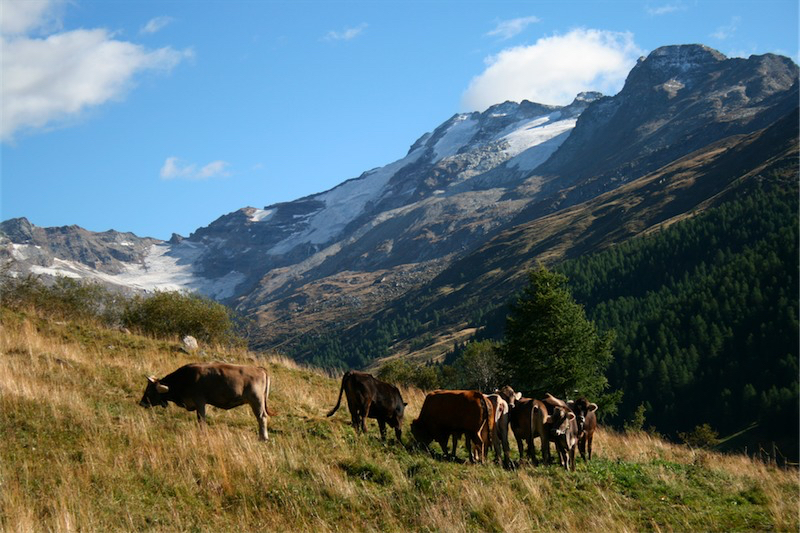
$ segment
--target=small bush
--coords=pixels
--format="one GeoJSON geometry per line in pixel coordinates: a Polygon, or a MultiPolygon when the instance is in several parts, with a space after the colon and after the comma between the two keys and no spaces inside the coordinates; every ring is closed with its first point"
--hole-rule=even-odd
{"type": "Polygon", "coordinates": [[[718,432],[713,429],[708,423],[704,423],[704,424],[696,426],[692,432],[688,433],[680,432],[678,437],[687,445],[698,448],[712,448],[718,444],[718,432]]]}
{"type": "Polygon", "coordinates": [[[58,320],[94,320],[106,325],[115,325],[120,319],[123,297],[98,284],[60,276],[50,285],[44,283],[38,276],[30,275],[20,278],[14,277],[5,272],[0,277],[0,299],[5,307],[16,310],[32,310],[58,320]]]}
{"type": "Polygon", "coordinates": [[[136,296],[129,301],[122,316],[122,322],[126,327],[138,330],[145,334],[158,337],[191,335],[199,340],[209,343],[231,344],[236,341],[235,328],[231,312],[227,307],[208,298],[193,294],[187,294],[176,292],[158,292],[153,295],[144,297],[136,296]]]}

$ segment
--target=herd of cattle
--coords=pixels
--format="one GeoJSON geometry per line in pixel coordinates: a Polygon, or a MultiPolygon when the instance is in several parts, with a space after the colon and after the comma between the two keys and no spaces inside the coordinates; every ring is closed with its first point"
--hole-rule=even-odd
{"type": "MultiPolygon", "coordinates": [[[[411,432],[416,441],[427,448],[434,440],[440,445],[444,454],[448,455],[448,442],[452,436],[452,457],[456,456],[457,442],[464,435],[470,461],[484,462],[489,448],[495,449],[495,461],[499,462],[502,449],[504,466],[511,465],[508,438],[509,426],[514,434],[521,459],[527,445],[527,456],[534,465],[539,464],[535,452],[534,439],[539,437],[543,462],[550,463],[550,441],[554,442],[562,467],[574,471],[576,447],[585,460],[591,459],[593,435],[597,425],[595,412],[598,406],[583,399],[566,402],[547,393],[543,400],[524,398],[507,385],[489,395],[467,390],[436,390],[427,394],[418,417],[411,424],[411,432]]],[[[227,410],[248,403],[258,421],[260,438],[267,441],[267,416],[274,416],[267,406],[271,379],[263,367],[218,363],[194,363],[183,366],[161,379],[150,377],[140,404],[144,407],[159,406],[166,407],[169,401],[196,413],[199,423],[205,423],[206,404],[227,410]]],[[[332,416],[339,408],[344,392],[355,431],[366,432],[366,418],[377,419],[382,440],[386,440],[386,425],[394,429],[397,440],[401,442],[405,403],[398,388],[363,372],[349,371],[343,375],[337,403],[326,416],[332,416]]]]}

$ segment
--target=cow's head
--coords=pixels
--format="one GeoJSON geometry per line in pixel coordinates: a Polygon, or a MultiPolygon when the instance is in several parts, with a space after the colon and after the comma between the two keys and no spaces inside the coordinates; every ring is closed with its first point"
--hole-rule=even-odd
{"type": "Polygon", "coordinates": [[[577,400],[566,402],[576,416],[576,421],[579,433],[583,432],[587,416],[592,412],[596,411],[598,407],[595,403],[589,403],[587,399],[583,397],[577,400]]]}
{"type": "Polygon", "coordinates": [[[569,408],[560,406],[555,406],[550,418],[551,426],[551,435],[558,438],[569,434],[573,424],[575,423],[576,416],[569,408]]]}
{"type": "Polygon", "coordinates": [[[143,396],[139,403],[140,406],[147,408],[159,405],[165,408],[168,404],[165,394],[169,391],[168,386],[161,384],[154,376],[147,377],[148,383],[143,396]]]}
{"type": "Polygon", "coordinates": [[[517,400],[521,399],[522,393],[514,391],[508,384],[500,389],[496,389],[495,392],[506,401],[510,409],[513,409],[517,400]]]}
{"type": "Polygon", "coordinates": [[[411,432],[415,440],[419,443],[426,447],[432,442],[433,438],[429,433],[424,425],[417,419],[411,422],[411,432]]]}

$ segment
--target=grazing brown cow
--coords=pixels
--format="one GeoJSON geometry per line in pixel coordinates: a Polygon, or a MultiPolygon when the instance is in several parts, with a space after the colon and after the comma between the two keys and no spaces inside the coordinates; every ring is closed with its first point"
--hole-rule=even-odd
{"type": "MultiPolygon", "coordinates": [[[[417,441],[426,446],[435,440],[441,447],[444,454],[448,454],[447,445],[450,436],[454,437],[453,457],[455,455],[455,445],[460,434],[466,435],[467,443],[471,442],[478,451],[477,460],[482,462],[485,458],[486,446],[494,430],[494,416],[491,402],[479,391],[454,390],[437,390],[431,392],[426,396],[418,418],[411,423],[411,431],[417,441]]],[[[474,454],[470,451],[470,461],[475,462],[474,454]]]]}
{"type": "Polygon", "coordinates": [[[267,405],[270,387],[270,378],[265,368],[253,366],[235,365],[223,363],[191,363],[183,366],[161,379],[150,376],[143,396],[139,403],[143,407],[147,408],[159,405],[165,408],[170,401],[190,411],[196,411],[198,423],[205,423],[206,415],[206,404],[227,410],[248,403],[258,421],[260,440],[268,440],[267,416],[273,416],[267,405]]]}
{"type": "Polygon", "coordinates": [[[561,465],[568,470],[575,471],[575,449],[577,445],[578,437],[578,430],[576,417],[566,402],[555,397],[548,393],[543,402],[550,415],[550,437],[555,442],[561,465]]]}
{"type": "Polygon", "coordinates": [[[566,402],[575,414],[577,418],[578,434],[578,449],[583,460],[591,460],[592,456],[592,446],[593,436],[597,426],[597,418],[595,412],[599,407],[594,403],[590,403],[587,399],[582,397],[577,400],[566,402]],[[588,445],[588,456],[587,453],[587,443],[588,445]]]}
{"type": "Polygon", "coordinates": [[[366,432],[366,418],[372,418],[377,420],[382,441],[386,439],[386,424],[394,428],[397,441],[402,442],[402,425],[406,403],[404,403],[399,390],[395,386],[380,380],[367,373],[356,371],[348,371],[343,375],[338,399],[333,409],[326,414],[330,418],[339,408],[343,390],[346,397],[351,416],[352,424],[356,431],[366,432]]]}

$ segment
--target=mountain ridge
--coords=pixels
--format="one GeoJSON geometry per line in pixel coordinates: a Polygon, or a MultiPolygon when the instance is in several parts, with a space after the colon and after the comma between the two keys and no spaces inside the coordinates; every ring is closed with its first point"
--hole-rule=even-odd
{"type": "Polygon", "coordinates": [[[0,256],[20,272],[92,278],[137,290],[193,289],[225,302],[259,321],[265,336],[279,342],[288,330],[300,334],[316,328],[335,328],[363,320],[410,292],[424,287],[452,265],[505,232],[601,196],[726,139],[751,135],[770,126],[797,108],[798,68],[790,59],[772,54],[731,59],[703,45],[677,45],[657,48],[632,69],[621,92],[613,96],[581,92],[569,106],[548,106],[527,101],[499,103],[482,112],[458,113],[412,143],[406,155],[399,160],[365,172],[326,191],[262,208],[246,207],[224,215],[186,237],[175,236],[167,242],[144,238],[94,237],[83,229],[39,231],[40,241],[26,241],[19,228],[30,222],[7,221],[0,224],[0,256]],[[310,312],[314,309],[333,309],[328,318],[310,312]]]}

